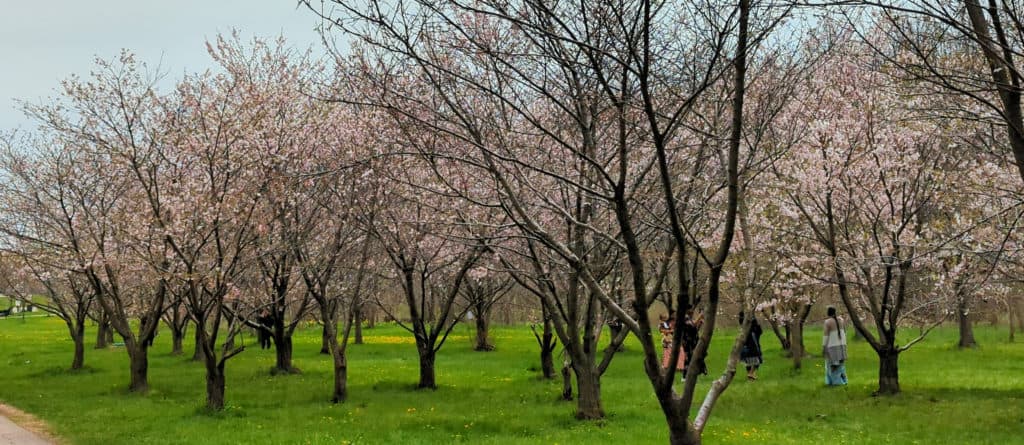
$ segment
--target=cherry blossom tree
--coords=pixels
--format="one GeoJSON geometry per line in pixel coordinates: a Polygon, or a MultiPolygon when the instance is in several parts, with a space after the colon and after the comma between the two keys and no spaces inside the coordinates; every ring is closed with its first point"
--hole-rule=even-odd
{"type": "Polygon", "coordinates": [[[782,214],[800,220],[808,237],[817,247],[808,251],[831,269],[830,275],[858,333],[867,340],[880,358],[878,393],[889,394],[899,393],[898,357],[945,318],[952,297],[963,296],[969,287],[958,269],[965,268],[963,246],[955,245],[976,231],[979,223],[1004,213],[1006,209],[987,207],[973,217],[961,217],[967,210],[955,196],[950,175],[960,175],[972,167],[962,152],[947,150],[953,139],[934,121],[920,118],[914,111],[911,91],[884,73],[885,65],[859,42],[848,40],[837,48],[818,72],[798,106],[806,113],[807,134],[785,163],[781,176],[789,185],[778,190],[788,198],[782,214]],[[896,343],[898,329],[907,322],[925,326],[918,336],[905,344],[896,343]]]}
{"type": "MultiPolygon", "coordinates": [[[[380,73],[377,91],[387,91],[370,101],[434,131],[460,139],[466,148],[457,153],[433,153],[433,158],[456,159],[486,175],[496,193],[483,197],[456,183],[446,191],[502,212],[522,233],[517,250],[525,261],[508,261],[510,268],[537,279],[558,279],[538,287],[556,321],[562,310],[572,320],[596,320],[597,302],[622,321],[643,345],[644,367],[667,420],[672,443],[697,443],[715,402],[731,380],[744,334],[737,338],[725,374],[715,382],[694,422],[689,419],[698,374],[692,367],[681,395],[673,391],[675,369],[662,369],[647,312],[664,287],[676,290],[675,306],[679,319],[697,301],[703,301],[707,320],[694,354],[703,359],[713,333],[720,299],[722,271],[730,252],[736,221],[739,155],[742,138],[748,54],[788,10],[763,4],[676,5],[657,9],[647,2],[605,2],[583,5],[551,5],[532,2],[372,2],[367,8],[336,1],[331,24],[358,37],[370,53],[366,65],[380,73]],[[692,112],[713,84],[729,85],[722,126],[708,130],[692,112]],[[629,268],[630,310],[620,306],[611,292],[616,280],[603,280],[604,270],[624,257],[629,268]],[[671,271],[672,286],[659,286],[661,271],[671,271]],[[407,77],[420,78],[422,87],[395,80],[407,77]]],[[[567,345],[582,387],[577,417],[592,418],[603,416],[596,389],[599,363],[567,345]]],[[[591,324],[557,326],[562,343],[592,344],[596,336],[591,324]]],[[[673,340],[672,362],[679,354],[681,332],[673,340]]]]}
{"type": "Polygon", "coordinates": [[[152,242],[156,237],[153,232],[139,229],[137,199],[144,191],[136,188],[124,173],[119,153],[138,153],[162,142],[162,131],[157,124],[160,116],[161,102],[154,88],[155,79],[145,72],[145,66],[136,62],[130,53],[124,52],[117,61],[97,60],[97,67],[88,80],[72,78],[64,82],[62,95],[58,101],[47,105],[28,105],[26,112],[62,142],[71,145],[76,156],[75,167],[84,170],[75,177],[88,179],[73,182],[80,186],[74,200],[80,211],[73,221],[74,237],[67,241],[75,260],[72,264],[84,273],[112,327],[123,337],[129,358],[130,390],[144,393],[148,388],[148,344],[155,332],[167,295],[166,280],[150,271],[148,264],[159,259],[166,252],[161,244],[152,242]],[[139,318],[138,329],[133,331],[131,321],[139,318]]]}
{"type": "Polygon", "coordinates": [[[7,295],[56,316],[64,321],[74,345],[74,353],[70,369],[77,370],[84,366],[84,331],[89,312],[94,304],[96,296],[83,271],[76,267],[74,243],[78,243],[76,225],[80,212],[89,211],[78,198],[83,197],[78,193],[89,185],[76,184],[77,175],[82,172],[76,167],[74,150],[56,140],[52,146],[24,139],[20,143],[31,144],[26,147],[17,147],[13,137],[0,136],[0,176],[3,180],[0,189],[0,228],[0,233],[6,241],[0,248],[0,264],[3,268],[1,285],[7,295]],[[45,299],[33,298],[41,293],[45,299]]]}
{"type": "Polygon", "coordinates": [[[871,49],[915,80],[935,85],[959,102],[967,101],[985,109],[1001,123],[1006,143],[1003,147],[1012,157],[1017,176],[1024,180],[1024,113],[1021,108],[1021,72],[1018,64],[1024,43],[1024,13],[1017,2],[1004,2],[969,0],[950,2],[875,0],[824,2],[819,5],[843,5],[842,12],[851,13],[849,7],[868,7],[878,12],[869,19],[857,17],[849,22],[862,24],[868,37],[881,29],[894,45],[876,45],[871,49]]]}

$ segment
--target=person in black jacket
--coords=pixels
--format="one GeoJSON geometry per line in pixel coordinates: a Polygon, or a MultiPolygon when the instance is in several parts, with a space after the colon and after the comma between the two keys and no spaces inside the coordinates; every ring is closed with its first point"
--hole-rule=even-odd
{"type": "MultiPolygon", "coordinates": [[[[752,316],[750,329],[740,354],[740,359],[746,364],[747,376],[748,380],[753,381],[757,379],[757,371],[763,360],[760,344],[760,337],[763,331],[755,316],[752,316]]],[[[744,321],[744,313],[740,312],[739,317],[741,328],[744,321]]]]}
{"type": "Polygon", "coordinates": [[[273,316],[267,309],[263,309],[256,319],[257,325],[257,336],[261,349],[269,349],[272,344],[272,334],[269,327],[273,325],[274,320],[273,316]]]}
{"type": "MultiPolygon", "coordinates": [[[[700,333],[699,331],[703,324],[704,320],[702,312],[697,312],[696,308],[691,307],[686,313],[686,317],[682,327],[683,331],[682,336],[683,343],[686,359],[685,368],[688,369],[691,363],[694,363],[694,354],[699,338],[700,333]]],[[[707,368],[703,359],[695,361],[698,368],[697,374],[707,375],[707,368]]]]}

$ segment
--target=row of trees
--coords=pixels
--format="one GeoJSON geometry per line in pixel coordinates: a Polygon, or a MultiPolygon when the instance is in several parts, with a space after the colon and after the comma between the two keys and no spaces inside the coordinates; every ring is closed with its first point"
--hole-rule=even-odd
{"type": "MultiPolygon", "coordinates": [[[[208,46],[219,70],[184,77],[170,93],[156,90],[157,78],[127,52],[115,61],[100,61],[88,79],[70,78],[54,103],[25,107],[41,128],[36,134],[7,136],[0,162],[4,264],[11,269],[7,292],[26,297],[42,289],[76,342],[75,366],[82,365],[84,326],[92,304],[123,339],[130,359],[132,391],[147,390],[147,348],[162,317],[180,340],[190,319],[206,374],[208,408],[224,408],[226,363],[245,349],[232,340],[246,325],[270,329],[277,347],[276,372],[298,372],[291,360],[291,336],[303,317],[319,318],[335,372],[331,400],[347,399],[347,344],[372,304],[414,335],[420,365],[419,388],[435,388],[434,357],[467,311],[479,321],[478,350],[493,349],[485,333],[491,307],[513,287],[535,297],[544,322],[537,333],[544,376],[554,377],[554,338],[563,345],[576,386],[577,418],[602,418],[601,378],[627,334],[640,340],[644,372],[666,418],[672,443],[697,443],[713,409],[733,378],[749,322],[741,326],[722,371],[696,408],[698,367],[691,367],[681,388],[674,387],[675,369],[663,369],[649,312],[662,304],[681,320],[693,308],[705,317],[694,360],[705,357],[724,304],[766,314],[798,366],[805,354],[802,333],[812,305],[830,294],[843,303],[856,330],[879,355],[879,393],[899,393],[898,357],[947,317],[957,316],[967,345],[972,307],[983,296],[1016,311],[1018,224],[1022,214],[1013,145],[1013,88],[1004,88],[1004,69],[992,69],[989,81],[972,45],[1000,45],[1012,63],[1014,43],[985,37],[970,0],[948,14],[951,20],[970,16],[972,28],[933,19],[939,13],[883,4],[875,16],[811,19],[789,1],[655,3],[623,0],[578,3],[390,0],[306,5],[325,20],[325,34],[344,32],[353,43],[321,60],[277,42],[222,37],[208,46]],[[605,349],[598,347],[602,329],[612,318],[623,325],[605,349]],[[921,328],[918,338],[900,345],[896,334],[907,325],[921,328]],[[962,87],[953,70],[977,75],[973,88],[962,87]],[[401,304],[380,304],[384,294],[401,294],[401,304]],[[973,101],[950,101],[952,95],[969,94],[973,101]]],[[[1017,10],[992,6],[987,27],[1017,10]]],[[[669,363],[680,353],[682,330],[676,331],[669,363]]]]}

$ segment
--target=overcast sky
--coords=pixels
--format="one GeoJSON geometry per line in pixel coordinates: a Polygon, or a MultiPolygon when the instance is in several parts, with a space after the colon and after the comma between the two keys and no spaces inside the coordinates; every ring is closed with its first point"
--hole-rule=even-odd
{"type": "Polygon", "coordinates": [[[203,42],[237,28],[247,40],[255,35],[272,37],[283,34],[293,46],[319,46],[319,37],[315,28],[319,21],[311,12],[302,8],[296,9],[296,0],[79,0],[5,1],[0,16],[0,131],[20,126],[26,130],[32,127],[17,108],[14,98],[37,103],[55,95],[60,81],[71,74],[88,75],[95,57],[112,58],[123,48],[127,48],[152,67],[158,64],[173,78],[180,78],[183,72],[200,71],[212,66],[203,42]]]}

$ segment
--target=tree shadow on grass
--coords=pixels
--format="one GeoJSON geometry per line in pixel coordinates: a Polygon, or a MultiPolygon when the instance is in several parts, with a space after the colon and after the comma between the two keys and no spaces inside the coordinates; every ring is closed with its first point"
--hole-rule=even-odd
{"type": "Polygon", "coordinates": [[[57,366],[52,366],[27,374],[28,377],[37,378],[42,378],[66,376],[85,375],[90,375],[104,372],[104,370],[96,368],[86,365],[79,369],[71,369],[67,367],[57,366]]]}

